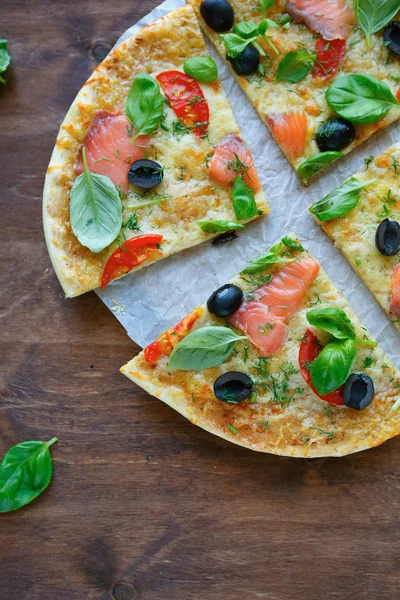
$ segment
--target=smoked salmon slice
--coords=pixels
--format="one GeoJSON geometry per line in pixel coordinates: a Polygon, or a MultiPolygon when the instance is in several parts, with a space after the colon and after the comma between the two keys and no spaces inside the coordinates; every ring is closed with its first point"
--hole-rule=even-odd
{"type": "Polygon", "coordinates": [[[303,110],[279,114],[273,114],[267,115],[267,122],[276,141],[281,147],[289,159],[294,159],[303,155],[305,148],[307,129],[307,115],[303,110]]]}
{"type": "Polygon", "coordinates": [[[390,310],[396,318],[400,318],[400,263],[395,266],[395,267],[392,279],[392,286],[390,306],[390,310]]]}
{"type": "Polygon", "coordinates": [[[296,21],[304,23],[311,29],[321,35],[325,40],[346,39],[350,35],[352,26],[354,23],[354,14],[352,10],[345,0],[290,0],[286,6],[286,10],[296,21]]]}
{"type": "Polygon", "coordinates": [[[208,165],[210,177],[219,184],[224,185],[234,184],[233,183],[238,175],[242,175],[243,181],[255,192],[259,191],[261,187],[258,175],[250,151],[240,137],[234,133],[230,133],[222,139],[216,147],[213,155],[208,165]]]}
{"type": "MultiPolygon", "coordinates": [[[[146,157],[146,148],[149,144],[149,136],[140,136],[131,144],[135,131],[127,117],[123,115],[116,115],[106,111],[101,111],[95,117],[91,124],[86,137],[85,144],[88,166],[91,172],[109,177],[114,184],[120,187],[123,193],[128,193],[129,183],[127,178],[130,166],[135,161],[146,157]]],[[[83,163],[81,159],[76,170],[78,174],[83,173],[83,163]]]]}
{"type": "Polygon", "coordinates": [[[262,286],[252,294],[253,298],[247,301],[243,301],[240,307],[228,320],[236,327],[245,333],[258,349],[263,357],[271,356],[280,350],[284,345],[287,329],[285,322],[300,309],[306,297],[308,292],[319,272],[319,266],[311,257],[305,256],[299,260],[288,264],[273,274],[270,282],[262,286]]]}

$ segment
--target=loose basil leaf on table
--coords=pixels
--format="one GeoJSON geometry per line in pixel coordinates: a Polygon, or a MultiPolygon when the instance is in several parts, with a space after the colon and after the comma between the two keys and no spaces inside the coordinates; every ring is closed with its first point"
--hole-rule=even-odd
{"type": "Polygon", "coordinates": [[[363,124],[370,124],[374,123],[385,116],[391,108],[395,107],[400,108],[400,104],[387,84],[376,79],[368,75],[360,74],[350,74],[341,76],[330,85],[326,93],[326,98],[328,105],[342,117],[354,123],[363,124]]]}
{"type": "Polygon", "coordinates": [[[343,152],[335,151],[327,151],[319,153],[303,162],[297,169],[297,173],[301,180],[306,183],[318,172],[336,160],[344,156],[343,152]]]}
{"type": "Polygon", "coordinates": [[[360,181],[355,177],[351,177],[340,186],[335,189],[319,201],[310,207],[309,211],[317,217],[321,221],[327,221],[338,218],[346,214],[358,204],[362,192],[367,186],[377,182],[376,177],[367,181],[360,181]]]}
{"type": "Polygon", "coordinates": [[[340,387],[348,378],[354,365],[357,351],[356,342],[354,339],[348,338],[346,339],[335,339],[329,342],[322,350],[315,360],[311,363],[310,372],[312,382],[317,391],[321,395],[326,395],[340,387]]]}
{"type": "Polygon", "coordinates": [[[247,339],[246,336],[238,336],[227,327],[219,326],[206,326],[191,333],[180,341],[175,347],[170,356],[169,363],[169,367],[174,370],[201,370],[220,365],[229,357],[233,350],[236,343],[241,340],[247,339]]]}
{"type": "Polygon", "coordinates": [[[337,308],[325,308],[321,309],[314,309],[306,313],[306,318],[310,324],[331,334],[338,339],[345,339],[350,338],[355,339],[356,335],[353,325],[350,320],[342,310],[337,308]]]}
{"type": "Polygon", "coordinates": [[[0,513],[16,510],[29,503],[42,493],[50,483],[52,477],[53,467],[49,447],[57,441],[57,438],[52,438],[49,442],[35,441],[29,441],[21,443],[11,448],[4,457],[0,465],[0,513]]]}
{"type": "Polygon", "coordinates": [[[356,0],[355,5],[355,10],[358,22],[364,32],[368,42],[370,44],[373,34],[384,28],[393,18],[400,9],[400,4],[399,0],[356,0]]]}
{"type": "Polygon", "coordinates": [[[119,234],[122,224],[122,210],[121,201],[116,187],[108,177],[90,172],[88,167],[85,147],[82,151],[84,172],[76,178],[70,193],[70,220],[73,232],[83,246],[88,247],[93,253],[98,253],[111,244],[119,234]]]}
{"type": "Polygon", "coordinates": [[[281,264],[294,262],[295,258],[285,256],[284,244],[281,242],[274,246],[267,252],[260,255],[251,261],[245,269],[241,273],[255,274],[263,271],[272,266],[276,264],[281,264]]]}
{"type": "Polygon", "coordinates": [[[201,82],[211,82],[215,81],[218,77],[218,68],[214,60],[210,57],[201,56],[199,57],[193,57],[185,60],[183,68],[185,73],[194,79],[201,82]]]}
{"type": "Polygon", "coordinates": [[[283,245],[290,249],[300,251],[304,251],[304,249],[302,245],[291,238],[289,237],[283,237],[282,240],[283,245]]]}
{"type": "Polygon", "coordinates": [[[132,142],[139,136],[152,133],[158,126],[162,120],[165,101],[164,96],[161,94],[158,82],[151,77],[146,72],[142,72],[135,77],[126,101],[125,110],[127,116],[136,130],[132,142]]]}
{"type": "MultiPolygon", "coordinates": [[[[3,39],[0,36],[0,73],[5,72],[8,67],[11,61],[10,56],[7,50],[7,40],[3,39]]],[[[5,79],[0,75],[0,83],[6,83],[5,79]]]]}
{"type": "Polygon", "coordinates": [[[231,231],[244,228],[244,225],[234,221],[218,220],[214,220],[210,221],[200,221],[196,224],[201,228],[203,232],[208,233],[215,233],[222,232],[231,231]]]}
{"type": "Polygon", "coordinates": [[[235,180],[232,192],[232,199],[234,211],[237,219],[240,220],[247,220],[259,214],[253,191],[247,185],[243,180],[241,175],[238,175],[235,180]]]}
{"type": "Polygon", "coordinates": [[[312,53],[305,49],[299,49],[288,53],[280,62],[276,74],[276,81],[284,81],[292,83],[298,82],[304,78],[312,68],[317,58],[316,53],[312,53]]]}

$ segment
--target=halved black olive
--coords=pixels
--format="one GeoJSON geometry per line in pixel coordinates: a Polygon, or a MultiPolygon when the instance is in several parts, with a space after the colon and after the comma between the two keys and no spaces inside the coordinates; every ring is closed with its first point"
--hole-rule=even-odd
{"type": "Polygon", "coordinates": [[[400,21],[393,21],[385,27],[383,35],[384,42],[387,47],[393,52],[398,55],[400,55],[400,21]]]}
{"type": "Polygon", "coordinates": [[[216,379],[214,383],[214,393],[217,398],[222,401],[233,404],[237,404],[243,401],[251,395],[253,387],[253,383],[250,377],[243,373],[235,371],[231,371],[223,374],[216,379]]]}
{"type": "Polygon", "coordinates": [[[359,411],[364,409],[371,404],[375,393],[373,382],[371,378],[363,373],[352,373],[345,383],[343,389],[343,396],[344,404],[348,407],[359,411]]]}
{"type": "Polygon", "coordinates": [[[253,46],[250,43],[241,54],[234,58],[232,58],[227,54],[227,58],[231,63],[234,70],[238,75],[247,75],[252,73],[256,71],[258,67],[260,60],[260,56],[258,50],[253,46]]]}
{"type": "Polygon", "coordinates": [[[200,13],[207,24],[210,28],[219,33],[225,32],[232,28],[234,19],[234,13],[232,5],[226,0],[203,0],[200,6],[200,13]]]}
{"type": "Polygon", "coordinates": [[[128,179],[131,184],[143,189],[150,189],[155,187],[161,183],[164,175],[162,166],[154,161],[146,159],[141,159],[132,163],[128,174],[128,179]]]}
{"type": "Polygon", "coordinates": [[[212,245],[217,246],[222,245],[226,243],[228,243],[239,237],[235,231],[228,231],[219,235],[212,240],[212,245]]]}
{"type": "Polygon", "coordinates": [[[209,311],[218,317],[224,318],[233,314],[239,307],[243,299],[243,292],[241,288],[233,284],[227,284],[214,291],[213,293],[209,298],[207,302],[207,307],[209,311]]]}
{"type": "Polygon", "coordinates": [[[375,239],[375,243],[378,250],[382,255],[389,256],[395,256],[400,250],[400,226],[398,222],[390,220],[386,217],[380,224],[377,229],[375,239]]]}
{"type": "Polygon", "coordinates": [[[353,124],[348,120],[340,118],[331,118],[323,123],[319,128],[315,134],[315,139],[319,149],[321,152],[330,151],[341,151],[354,141],[356,133],[353,124]]]}

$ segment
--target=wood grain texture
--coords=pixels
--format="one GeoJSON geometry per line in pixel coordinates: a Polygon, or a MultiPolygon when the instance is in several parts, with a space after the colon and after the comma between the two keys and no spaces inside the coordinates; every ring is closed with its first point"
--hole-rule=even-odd
{"type": "Polygon", "coordinates": [[[52,450],[56,470],[50,488],[34,503],[18,512],[0,516],[0,600],[221,600],[319,600],[327,598],[346,600],[392,600],[400,595],[398,568],[400,557],[399,513],[400,439],[393,440],[381,447],[349,458],[308,461],[260,455],[230,445],[198,429],[156,399],[151,398],[118,373],[119,367],[139,350],[94,293],[66,302],[48,261],[41,225],[41,195],[44,175],[58,127],[78,89],[123,30],[149,11],[156,2],[127,0],[1,0],[1,35],[8,39],[13,65],[7,74],[7,85],[0,89],[1,276],[0,301],[0,454],[22,440],[60,438],[52,450]]]}

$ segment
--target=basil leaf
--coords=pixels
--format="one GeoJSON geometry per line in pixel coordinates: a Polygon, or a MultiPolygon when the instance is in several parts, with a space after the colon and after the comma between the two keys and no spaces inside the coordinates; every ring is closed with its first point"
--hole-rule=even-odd
{"type": "Polygon", "coordinates": [[[370,44],[372,36],[372,34],[377,32],[386,26],[392,19],[400,9],[400,5],[399,0],[356,0],[355,5],[355,10],[358,21],[367,38],[368,43],[370,44]]]}
{"type": "Polygon", "coordinates": [[[48,442],[36,441],[30,441],[21,443],[11,448],[4,457],[0,465],[0,513],[8,512],[18,509],[32,501],[44,491],[51,481],[53,468],[49,448],[53,444],[58,440],[54,438],[48,442]]]}
{"type": "Polygon", "coordinates": [[[357,349],[355,339],[347,339],[331,340],[323,349],[314,361],[311,363],[310,372],[312,382],[317,391],[321,395],[325,395],[337,389],[348,379],[355,362],[357,349]]]}
{"type": "Polygon", "coordinates": [[[196,223],[204,232],[209,233],[215,233],[228,231],[245,228],[243,227],[245,226],[241,224],[234,221],[218,220],[213,220],[209,221],[200,221],[196,223]]]}
{"type": "Polygon", "coordinates": [[[217,326],[206,326],[191,333],[181,340],[175,347],[170,356],[169,363],[170,369],[177,370],[201,370],[220,365],[229,357],[233,350],[236,342],[243,339],[247,339],[246,336],[238,336],[227,327],[217,326]]]}
{"type": "Polygon", "coordinates": [[[289,237],[284,237],[282,240],[283,245],[293,250],[301,251],[305,251],[304,250],[303,246],[291,238],[289,237]]]}
{"type": "Polygon", "coordinates": [[[356,336],[354,328],[351,322],[343,311],[337,308],[324,308],[322,309],[315,309],[307,312],[306,317],[310,324],[331,334],[338,339],[349,339],[347,338],[355,339],[356,336]]]}
{"type": "Polygon", "coordinates": [[[264,15],[268,8],[269,8],[277,1],[275,0],[260,0],[259,7],[260,13],[261,11],[264,15]]]}
{"type": "Polygon", "coordinates": [[[303,162],[296,171],[301,180],[306,183],[319,171],[327,166],[339,158],[343,157],[345,155],[341,152],[337,151],[328,151],[319,153],[303,162]]]}
{"type": "Polygon", "coordinates": [[[251,42],[255,42],[258,36],[252,37],[253,38],[244,39],[238,35],[234,33],[230,33],[226,34],[221,34],[220,38],[221,37],[225,46],[228,57],[235,58],[239,56],[251,42]]]}
{"type": "Polygon", "coordinates": [[[85,147],[82,151],[84,167],[84,172],[76,178],[70,193],[70,220],[73,232],[81,244],[89,248],[92,252],[97,253],[101,251],[114,241],[120,231],[122,224],[122,210],[121,201],[116,187],[108,177],[91,173],[88,168],[85,147]]]}
{"type": "Polygon", "coordinates": [[[241,273],[255,274],[263,271],[272,266],[276,264],[290,263],[295,261],[295,258],[289,258],[284,255],[284,250],[283,243],[281,242],[274,246],[267,252],[260,255],[251,261],[248,265],[241,273]]]}
{"type": "Polygon", "coordinates": [[[239,220],[247,220],[259,214],[253,191],[250,188],[243,180],[241,175],[238,175],[235,180],[232,192],[232,200],[236,218],[239,220]]]}
{"type": "Polygon", "coordinates": [[[276,81],[284,81],[292,83],[295,83],[303,79],[313,67],[313,65],[317,58],[316,54],[312,53],[305,49],[299,49],[288,53],[280,62],[276,74],[276,81]]]}
{"type": "Polygon", "coordinates": [[[206,57],[203,56],[199,57],[193,57],[185,60],[183,67],[185,73],[196,80],[202,82],[211,82],[215,81],[218,77],[218,68],[215,62],[211,57],[206,57]]]}
{"type": "Polygon", "coordinates": [[[309,211],[317,217],[321,221],[327,221],[338,218],[346,214],[358,204],[362,191],[369,185],[377,181],[376,177],[367,181],[360,181],[355,177],[351,177],[340,186],[335,189],[319,201],[310,207],[309,211]]]}
{"type": "Polygon", "coordinates": [[[233,29],[233,33],[236,34],[242,38],[247,39],[259,36],[259,27],[256,23],[245,21],[235,25],[233,29]]]}
{"type": "Polygon", "coordinates": [[[328,88],[326,94],[326,98],[328,105],[342,117],[355,123],[362,124],[370,124],[374,123],[385,116],[393,106],[400,107],[399,103],[388,85],[368,75],[360,74],[344,75],[335,80],[328,88]]]}
{"type": "MultiPolygon", "coordinates": [[[[7,40],[3,39],[0,36],[0,73],[4,72],[7,69],[9,65],[11,60],[7,50],[7,40]]],[[[5,79],[0,75],[0,83],[6,83],[5,79]]]]}
{"type": "Polygon", "coordinates": [[[275,22],[269,19],[265,18],[259,23],[258,30],[259,35],[263,36],[269,28],[272,28],[279,29],[279,25],[275,22]]]}
{"type": "Polygon", "coordinates": [[[141,72],[135,77],[126,101],[125,110],[127,116],[135,128],[135,135],[132,139],[133,142],[138,136],[152,133],[158,126],[162,120],[165,100],[161,93],[158,82],[152,78],[145,72],[141,72]]]}

